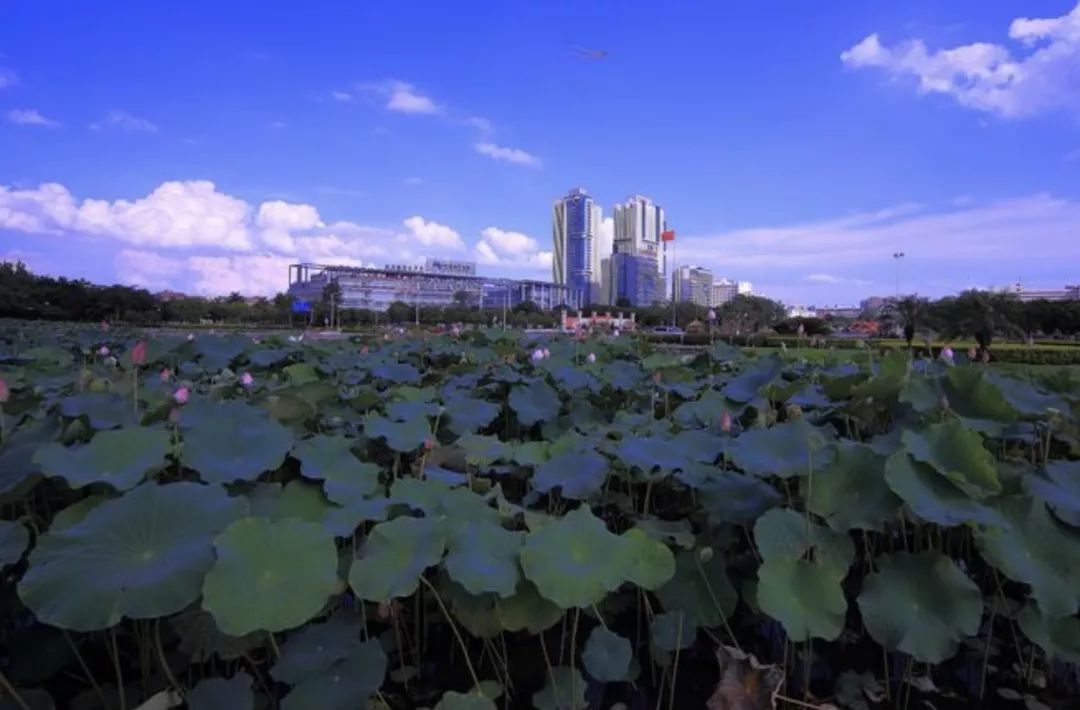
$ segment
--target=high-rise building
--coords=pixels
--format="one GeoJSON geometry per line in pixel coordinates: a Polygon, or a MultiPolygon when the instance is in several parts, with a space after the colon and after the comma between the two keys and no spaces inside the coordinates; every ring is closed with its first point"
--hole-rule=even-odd
{"type": "Polygon", "coordinates": [[[584,294],[585,302],[591,302],[600,295],[601,257],[597,240],[602,221],[602,209],[583,188],[575,188],[554,203],[552,236],[553,240],[553,279],[556,284],[565,285],[584,294]]]}
{"type": "Polygon", "coordinates": [[[626,259],[622,259],[619,266],[613,263],[611,270],[611,295],[613,302],[625,297],[635,305],[649,305],[654,301],[665,299],[665,268],[661,236],[666,229],[664,210],[645,196],[633,195],[624,203],[614,207],[613,254],[639,257],[631,267],[626,259]],[[628,283],[631,273],[635,279],[643,279],[644,283],[628,283]],[[649,265],[655,270],[655,275],[648,272],[649,265]]]}
{"type": "Polygon", "coordinates": [[[673,278],[673,297],[676,302],[690,302],[700,306],[707,307],[712,305],[713,276],[710,270],[699,266],[686,265],[678,267],[673,278]]]}
{"type": "Polygon", "coordinates": [[[750,282],[742,281],[735,281],[727,279],[721,279],[714,282],[712,286],[712,301],[710,305],[714,307],[722,305],[732,300],[738,295],[748,295],[752,293],[752,286],[750,282]]]}
{"type": "Polygon", "coordinates": [[[650,254],[636,254],[615,252],[610,259],[610,297],[612,302],[617,305],[624,302],[634,307],[646,307],[665,299],[664,282],[657,265],[657,256],[650,254]]]}

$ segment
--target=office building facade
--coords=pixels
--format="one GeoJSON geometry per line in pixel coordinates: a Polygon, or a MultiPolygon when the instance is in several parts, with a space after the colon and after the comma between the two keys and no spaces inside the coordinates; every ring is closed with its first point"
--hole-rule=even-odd
{"type": "Polygon", "coordinates": [[[587,302],[601,295],[601,256],[598,235],[602,222],[602,209],[583,188],[575,188],[554,203],[552,217],[553,267],[553,280],[555,284],[564,286],[581,293],[587,302]]]}
{"type": "Polygon", "coordinates": [[[689,302],[699,306],[708,307],[713,305],[713,275],[709,269],[698,266],[687,265],[678,267],[673,277],[673,297],[676,302],[689,302]]]}
{"type": "Polygon", "coordinates": [[[726,279],[714,280],[711,288],[712,296],[711,306],[715,307],[720,306],[732,300],[738,295],[750,295],[752,292],[752,286],[750,282],[744,281],[737,281],[726,279]]]}
{"type": "Polygon", "coordinates": [[[628,299],[633,306],[647,306],[656,301],[666,300],[665,255],[662,249],[662,235],[667,228],[663,209],[644,196],[633,195],[624,203],[615,206],[613,216],[614,225],[610,296],[613,303],[622,298],[628,299]]]}
{"type": "Polygon", "coordinates": [[[656,255],[647,254],[617,253],[611,256],[611,298],[614,304],[626,303],[634,307],[646,307],[665,299],[664,282],[658,268],[656,255]]]}

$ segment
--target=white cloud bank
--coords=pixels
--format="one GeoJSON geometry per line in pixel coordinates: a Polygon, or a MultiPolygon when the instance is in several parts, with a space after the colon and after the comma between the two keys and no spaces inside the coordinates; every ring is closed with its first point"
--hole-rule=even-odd
{"type": "Polygon", "coordinates": [[[59,127],[61,125],[58,121],[48,118],[35,109],[13,109],[6,112],[5,116],[9,122],[19,125],[36,126],[51,128],[59,127]]]}
{"type": "Polygon", "coordinates": [[[552,252],[540,250],[537,240],[521,232],[504,230],[496,227],[488,227],[481,231],[481,240],[474,246],[474,256],[479,263],[508,268],[541,271],[550,271],[552,260],[552,252]]]}
{"type": "Polygon", "coordinates": [[[876,32],[841,54],[842,63],[854,68],[877,68],[895,78],[910,77],[916,79],[919,93],[947,95],[963,106],[1009,118],[1020,118],[1057,110],[1080,114],[1080,3],[1071,12],[1059,17],[1035,19],[1017,18],[1011,22],[1008,32],[1010,38],[1020,45],[1018,53],[1000,44],[978,42],[946,49],[932,50],[919,38],[889,46],[884,45],[876,32]]]}
{"type": "Polygon", "coordinates": [[[393,79],[374,83],[359,84],[357,88],[362,91],[374,93],[384,99],[384,106],[387,110],[410,114],[439,114],[443,112],[443,108],[430,98],[420,93],[414,85],[400,80],[393,79]]]}
{"type": "Polygon", "coordinates": [[[541,168],[541,161],[538,157],[518,148],[500,146],[494,143],[483,142],[474,144],[475,152],[498,161],[534,168],[541,168]]]}
{"type": "Polygon", "coordinates": [[[139,132],[156,133],[159,129],[157,125],[147,119],[135,116],[125,110],[114,110],[109,112],[103,120],[89,124],[91,129],[97,131],[108,129],[114,129],[132,132],[139,132]]]}

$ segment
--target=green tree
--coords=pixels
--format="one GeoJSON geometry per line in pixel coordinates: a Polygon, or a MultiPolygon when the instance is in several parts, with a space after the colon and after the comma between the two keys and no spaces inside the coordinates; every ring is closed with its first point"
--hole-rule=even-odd
{"type": "Polygon", "coordinates": [[[740,294],[724,304],[717,315],[729,330],[743,334],[754,333],[767,328],[771,328],[786,318],[786,312],[782,304],[767,298],[752,295],[740,294]]]}
{"type": "Polygon", "coordinates": [[[414,308],[407,303],[400,301],[394,301],[389,306],[387,310],[387,316],[390,322],[398,324],[406,322],[412,319],[414,314],[414,308]]]}
{"type": "Polygon", "coordinates": [[[903,298],[898,301],[890,301],[886,309],[887,314],[901,326],[905,340],[909,348],[911,347],[916,333],[920,327],[925,325],[929,308],[929,303],[928,299],[911,295],[903,298]]]}
{"type": "Polygon", "coordinates": [[[956,296],[942,299],[935,303],[931,310],[931,317],[941,331],[951,337],[969,336],[974,338],[983,352],[989,350],[995,335],[1020,335],[1024,332],[1016,323],[1021,304],[1014,295],[976,290],[967,290],[956,296]]]}

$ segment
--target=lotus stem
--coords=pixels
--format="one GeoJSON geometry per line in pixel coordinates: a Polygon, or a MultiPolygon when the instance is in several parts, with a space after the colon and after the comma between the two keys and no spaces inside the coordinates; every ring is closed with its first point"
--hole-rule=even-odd
{"type": "Polygon", "coordinates": [[[467,646],[442,599],[432,584],[422,575],[418,578],[432,594],[458,642],[464,656],[466,665],[473,680],[474,686],[480,686],[480,681],[469,657],[467,646]]]}
{"type": "Polygon", "coordinates": [[[267,636],[269,641],[269,644],[274,654],[275,660],[280,660],[281,656],[281,653],[272,632],[267,632],[267,636]]]}
{"type": "Polygon", "coordinates": [[[170,683],[178,694],[182,697],[184,694],[183,689],[173,674],[166,658],[161,639],[160,628],[160,619],[154,619],[154,641],[159,661],[162,667],[163,672],[170,683]]]}
{"type": "Polygon", "coordinates": [[[112,657],[115,672],[117,680],[117,687],[120,700],[121,710],[127,710],[126,699],[122,671],[120,662],[118,645],[116,635],[115,626],[109,628],[109,634],[111,643],[112,657]]]}
{"type": "Polygon", "coordinates": [[[66,629],[62,630],[65,639],[69,646],[72,650],[82,669],[104,708],[109,708],[110,706],[105,697],[100,687],[77,646],[71,638],[66,629]]]}
{"type": "Polygon", "coordinates": [[[544,632],[539,633],[539,639],[546,666],[547,667],[549,679],[551,683],[557,707],[559,705],[557,684],[555,678],[551,661],[544,638],[544,632]]]}
{"type": "Polygon", "coordinates": [[[778,693],[773,695],[773,699],[776,700],[810,710],[825,710],[834,706],[826,704],[822,705],[814,704],[793,698],[778,693]]]}
{"type": "Polygon", "coordinates": [[[16,705],[17,705],[23,710],[31,710],[30,706],[25,702],[14,687],[8,680],[1,670],[0,673],[0,684],[6,693],[11,696],[16,705]]]}
{"type": "Polygon", "coordinates": [[[727,620],[727,617],[714,592],[702,565],[699,556],[695,555],[694,557],[699,573],[709,595],[715,607],[721,618],[726,631],[731,639],[732,643],[737,650],[742,651],[741,647],[727,620]]]}
{"type": "Polygon", "coordinates": [[[405,651],[403,642],[399,615],[395,610],[393,604],[393,600],[388,604],[389,610],[389,615],[393,621],[393,625],[398,652],[399,663],[403,679],[402,683],[407,691],[410,683],[406,669],[405,651]]]}
{"type": "Polygon", "coordinates": [[[993,635],[993,625],[996,617],[997,601],[991,603],[991,614],[988,625],[988,630],[980,679],[979,696],[980,700],[984,698],[990,651],[993,635]]]}
{"type": "Polygon", "coordinates": [[[580,609],[576,607],[572,627],[570,649],[571,689],[570,702],[573,703],[573,699],[575,695],[576,689],[575,661],[576,653],[576,639],[580,614],[580,609]]]}
{"type": "Polygon", "coordinates": [[[678,669],[680,658],[681,646],[683,629],[685,612],[679,610],[679,626],[677,634],[677,642],[674,661],[671,672],[671,680],[669,690],[669,710],[675,710],[675,697],[678,669]]]}

